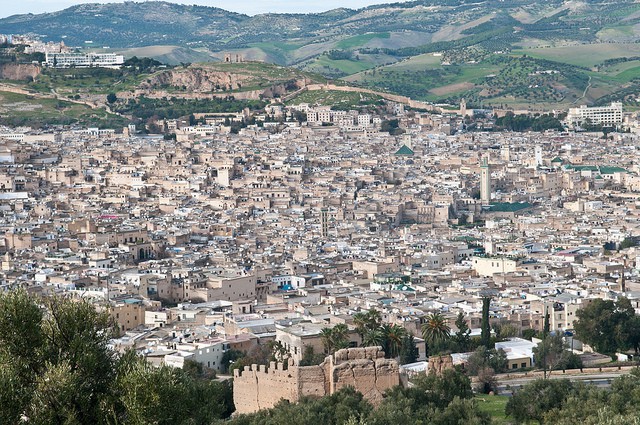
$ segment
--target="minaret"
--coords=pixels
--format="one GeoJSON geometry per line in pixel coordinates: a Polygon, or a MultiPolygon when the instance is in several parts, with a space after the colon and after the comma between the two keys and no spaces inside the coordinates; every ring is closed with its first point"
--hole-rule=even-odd
{"type": "Polygon", "coordinates": [[[480,193],[481,201],[483,206],[490,205],[491,199],[491,174],[487,159],[486,157],[483,157],[481,167],[480,189],[480,193]]]}
{"type": "Polygon", "coordinates": [[[536,145],[535,148],[535,156],[536,166],[540,166],[543,164],[542,155],[542,148],[540,145],[536,145]]]}
{"type": "Polygon", "coordinates": [[[463,97],[460,102],[460,107],[459,112],[462,117],[465,117],[467,114],[467,107],[465,99],[463,97]]]}

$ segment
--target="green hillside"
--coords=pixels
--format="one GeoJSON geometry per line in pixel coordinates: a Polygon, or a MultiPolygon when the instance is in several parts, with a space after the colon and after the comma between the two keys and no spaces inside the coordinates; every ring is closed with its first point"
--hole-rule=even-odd
{"type": "Polygon", "coordinates": [[[640,56],[640,4],[632,0],[617,1],[591,0],[579,2],[566,0],[528,1],[523,0],[471,2],[463,0],[417,0],[371,6],[356,10],[343,8],[315,14],[268,14],[249,16],[203,6],[190,6],[159,2],[78,5],[58,12],[38,15],[21,15],[0,19],[0,33],[39,33],[47,40],[58,41],[64,39],[67,44],[95,50],[107,46],[128,56],[150,56],[169,64],[221,61],[228,54],[237,55],[247,61],[258,61],[293,67],[329,78],[431,101],[457,102],[463,96],[473,104],[494,104],[542,108],[583,103],[595,104],[620,99],[634,106],[640,64],[634,58],[640,56]]]}
{"type": "Polygon", "coordinates": [[[0,125],[41,127],[45,125],[67,125],[76,124],[90,127],[113,128],[125,126],[129,121],[116,115],[112,114],[101,108],[93,109],[85,105],[49,98],[39,98],[34,96],[0,91],[0,125]]]}

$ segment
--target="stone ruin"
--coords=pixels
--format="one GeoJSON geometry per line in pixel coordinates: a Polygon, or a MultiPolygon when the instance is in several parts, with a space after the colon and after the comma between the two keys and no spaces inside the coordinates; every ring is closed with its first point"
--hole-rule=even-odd
{"type": "Polygon", "coordinates": [[[352,348],[340,350],[326,358],[319,366],[286,366],[281,363],[271,362],[270,366],[260,365],[246,366],[243,371],[235,370],[233,390],[237,414],[252,413],[262,409],[273,407],[282,398],[296,403],[301,397],[308,396],[320,397],[333,394],[342,388],[350,386],[363,394],[365,398],[375,405],[381,402],[384,391],[400,384],[399,366],[396,360],[384,358],[384,352],[381,347],[367,347],[363,348],[352,348]]]}
{"type": "Polygon", "coordinates": [[[428,374],[435,374],[439,376],[446,370],[454,368],[452,356],[448,355],[444,355],[442,356],[433,356],[429,357],[428,366],[428,374]]]}
{"type": "Polygon", "coordinates": [[[226,53],[224,56],[224,62],[227,63],[240,63],[244,62],[244,57],[240,54],[236,54],[226,53]]]}

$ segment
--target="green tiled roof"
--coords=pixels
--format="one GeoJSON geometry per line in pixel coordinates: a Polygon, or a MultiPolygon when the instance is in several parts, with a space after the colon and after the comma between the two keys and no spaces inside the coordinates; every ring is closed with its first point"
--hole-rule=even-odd
{"type": "Polygon", "coordinates": [[[570,169],[572,169],[578,171],[598,171],[598,166],[592,165],[569,165],[565,168],[570,169]]]}
{"type": "Polygon", "coordinates": [[[405,145],[404,145],[394,154],[397,156],[412,156],[414,155],[414,151],[405,145]]]}
{"type": "Polygon", "coordinates": [[[625,173],[628,171],[627,170],[621,167],[613,166],[601,166],[600,169],[600,173],[603,174],[612,174],[620,172],[621,173],[625,173]]]}
{"type": "Polygon", "coordinates": [[[521,203],[497,203],[490,206],[489,211],[492,212],[515,212],[532,207],[533,205],[527,202],[523,202],[521,203]]]}
{"type": "Polygon", "coordinates": [[[576,171],[587,171],[598,172],[602,174],[627,173],[628,171],[622,167],[614,166],[587,165],[567,165],[565,169],[572,169],[576,171]]]}

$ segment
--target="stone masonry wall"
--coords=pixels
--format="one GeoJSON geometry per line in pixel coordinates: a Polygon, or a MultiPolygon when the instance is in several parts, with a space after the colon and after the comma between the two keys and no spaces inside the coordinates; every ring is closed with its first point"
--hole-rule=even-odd
{"type": "Polygon", "coordinates": [[[298,379],[296,367],[289,370],[284,370],[283,364],[271,362],[270,367],[267,369],[265,365],[259,365],[246,366],[240,375],[239,370],[234,370],[234,381],[233,386],[234,400],[236,407],[236,412],[240,414],[245,413],[251,413],[261,409],[273,407],[280,399],[286,399],[295,402],[299,400],[298,379]]]}
{"type": "Polygon", "coordinates": [[[384,358],[384,351],[379,347],[367,347],[365,348],[340,350],[328,358],[330,365],[330,395],[342,388],[350,386],[363,394],[365,398],[374,404],[379,404],[382,400],[382,396],[385,390],[400,384],[398,363],[394,360],[384,358]]]}
{"type": "Polygon", "coordinates": [[[249,413],[272,407],[282,398],[296,403],[302,396],[320,397],[332,394],[342,388],[350,386],[363,393],[364,397],[375,404],[379,403],[385,390],[400,384],[399,368],[397,361],[384,358],[384,353],[380,347],[341,349],[333,355],[326,358],[324,362],[317,366],[308,366],[304,367],[290,366],[285,370],[283,365],[272,362],[269,367],[253,365],[241,371],[234,371],[234,400],[238,414],[249,413]]]}

